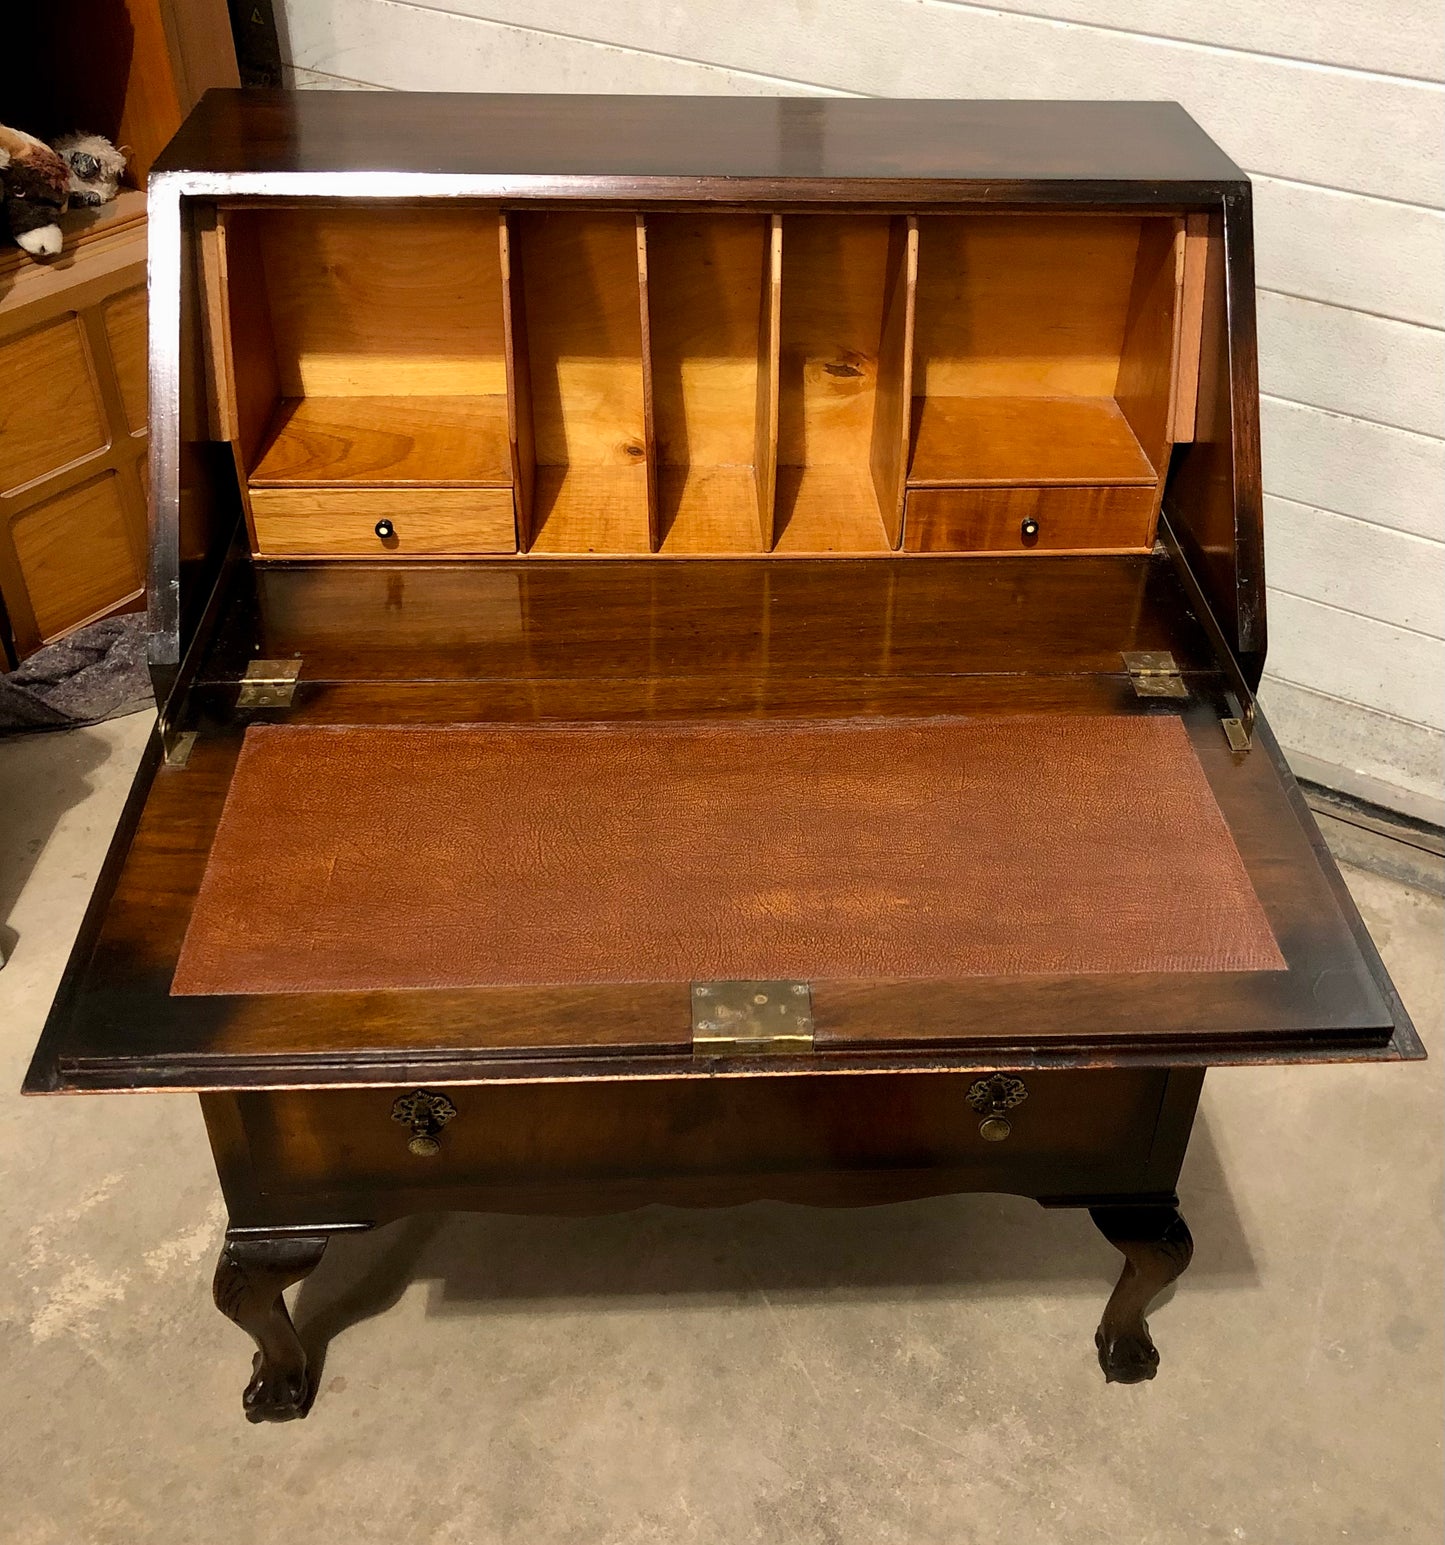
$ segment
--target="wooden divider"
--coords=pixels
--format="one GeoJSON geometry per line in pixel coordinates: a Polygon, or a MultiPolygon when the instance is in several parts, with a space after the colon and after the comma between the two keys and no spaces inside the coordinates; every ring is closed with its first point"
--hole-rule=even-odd
{"type": "Polygon", "coordinates": [[[780,369],[783,227],[781,215],[770,216],[761,296],[760,301],[755,460],[760,541],[764,551],[772,552],[776,538],[775,524],[779,419],[779,373],[780,369]]]}
{"type": "Polygon", "coordinates": [[[650,308],[649,266],[646,219],[639,213],[635,218],[635,232],[638,285],[638,306],[641,343],[640,357],[643,397],[645,500],[648,552],[658,553],[661,539],[659,512],[658,468],[650,308]]]}
{"type": "Polygon", "coordinates": [[[1185,221],[1147,218],[1141,225],[1114,396],[1136,440],[1155,470],[1155,489],[1150,514],[1150,541],[1157,516],[1168,466],[1174,419],[1185,251],[1185,221]]]}
{"type": "Polygon", "coordinates": [[[1201,214],[1186,216],[1182,278],[1180,290],[1180,322],[1175,383],[1175,405],[1171,438],[1176,445],[1194,441],[1202,342],[1203,308],[1209,245],[1209,216],[1201,214]]]}
{"type": "Polygon", "coordinates": [[[522,551],[529,545],[534,516],[536,458],[525,310],[521,281],[514,262],[512,220],[505,212],[499,220],[499,248],[503,301],[504,359],[507,393],[508,435],[518,547],[522,551]]]}
{"type": "Polygon", "coordinates": [[[269,312],[260,327],[235,326],[243,306],[254,312],[267,305],[258,257],[241,272],[242,250],[222,213],[213,211],[198,231],[203,303],[202,315],[208,362],[208,393],[212,432],[230,445],[251,551],[258,549],[249,493],[248,470],[259,451],[260,439],[280,393],[270,349],[269,312]],[[257,350],[254,366],[246,368],[244,355],[257,350]],[[234,284],[230,275],[234,264],[239,269],[234,284]]]}
{"type": "Polygon", "coordinates": [[[885,278],[882,332],[879,347],[878,378],[870,455],[870,469],[890,547],[897,549],[902,541],[907,474],[911,445],[911,418],[919,231],[917,219],[909,216],[903,223],[893,222],[885,278]]]}

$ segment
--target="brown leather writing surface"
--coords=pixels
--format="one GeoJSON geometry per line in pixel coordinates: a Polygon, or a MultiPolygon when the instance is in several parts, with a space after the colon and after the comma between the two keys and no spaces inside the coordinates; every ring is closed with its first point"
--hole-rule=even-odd
{"type": "Polygon", "coordinates": [[[1285,964],[1198,762],[1178,718],[1162,715],[658,723],[414,728],[254,727],[248,731],[173,982],[173,994],[235,994],[406,988],[784,978],[849,980],[1027,974],[1278,970],[1285,964]]]}

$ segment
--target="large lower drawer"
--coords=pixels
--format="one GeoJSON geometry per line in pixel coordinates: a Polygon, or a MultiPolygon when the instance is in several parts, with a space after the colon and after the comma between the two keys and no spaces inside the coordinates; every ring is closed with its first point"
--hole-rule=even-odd
{"type": "Polygon", "coordinates": [[[906,496],[904,549],[912,552],[1009,553],[1076,551],[1147,551],[1153,540],[1154,486],[1115,486],[986,487],[912,489],[906,496]]]}
{"type": "Polygon", "coordinates": [[[511,488],[355,488],[295,486],[250,489],[250,500],[258,552],[267,556],[421,556],[513,552],[517,544],[511,488]]]}
{"type": "Polygon", "coordinates": [[[380,1193],[447,1192],[437,1205],[458,1205],[456,1191],[475,1187],[483,1206],[510,1192],[648,1183],[662,1200],[723,1181],[755,1183],[759,1195],[789,1195],[780,1179],[886,1173],[939,1174],[937,1186],[921,1181],[916,1190],[1001,1190],[1044,1196],[1145,1190],[1168,1072],[1147,1069],[1025,1072],[1003,1089],[1002,1109],[990,1109],[973,1073],[715,1078],[423,1088],[420,1111],[440,1096],[442,1117],[419,1132],[398,1116],[416,1115],[416,1087],[274,1092],[236,1096],[255,1191],[263,1196],[359,1197],[390,1211],[380,1193]]]}

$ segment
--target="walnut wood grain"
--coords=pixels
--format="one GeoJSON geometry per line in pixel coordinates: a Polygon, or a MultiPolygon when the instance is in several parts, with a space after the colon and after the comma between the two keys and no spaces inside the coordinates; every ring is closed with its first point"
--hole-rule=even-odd
{"type": "Polygon", "coordinates": [[[936,215],[920,219],[915,395],[944,397],[1019,397],[1100,398],[1114,395],[1143,229],[1173,223],[1098,210],[1084,217],[1063,213],[1023,216],[995,212],[936,215]]]}
{"type": "MultiPolygon", "coordinates": [[[[263,338],[271,350],[280,398],[500,396],[505,390],[504,315],[497,210],[459,205],[356,204],[313,200],[308,203],[227,212],[229,233],[244,230],[255,245],[260,266],[245,275],[246,286],[264,285],[263,338]]],[[[232,298],[246,305],[250,298],[237,293],[237,275],[229,276],[232,298]]]]}
{"type": "Polygon", "coordinates": [[[316,681],[578,681],[652,683],[654,692],[687,680],[762,685],[778,703],[824,679],[908,679],[993,675],[1111,674],[1121,670],[1120,650],[1169,651],[1184,671],[1213,670],[1213,656],[1169,563],[1149,556],[1079,557],[1044,565],[1025,554],[998,556],[985,565],[951,556],[753,563],[738,559],[664,565],[665,578],[641,562],[462,565],[312,565],[239,570],[214,649],[200,670],[203,681],[239,678],[259,643],[263,656],[307,655],[307,678],[316,681]]]}
{"type": "Polygon", "coordinates": [[[1256,687],[1262,673],[1267,639],[1263,563],[1263,517],[1258,415],[1258,373],[1253,270],[1253,240],[1247,188],[1224,199],[1209,218],[1202,285],[1195,430],[1192,442],[1176,453],[1162,501],[1184,553],[1226,637],[1234,644],[1246,679],[1256,687]]]}

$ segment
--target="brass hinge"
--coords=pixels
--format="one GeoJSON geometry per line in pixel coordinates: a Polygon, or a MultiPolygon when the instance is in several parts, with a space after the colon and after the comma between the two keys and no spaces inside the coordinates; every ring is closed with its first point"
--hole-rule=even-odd
{"type": "MultiPolygon", "coordinates": [[[[1145,698],[1188,699],[1190,692],[1171,653],[1165,652],[1123,652],[1122,657],[1137,696],[1145,698]]],[[[1222,729],[1232,752],[1246,752],[1250,747],[1253,714],[1252,705],[1242,710],[1233,696],[1229,694],[1230,706],[1236,708],[1237,714],[1221,718],[1222,729]]]]}
{"type": "Polygon", "coordinates": [[[240,685],[237,702],[238,708],[285,707],[291,705],[302,663],[300,659],[285,660],[257,660],[250,662],[240,685]]]}
{"type": "Polygon", "coordinates": [[[1168,652],[1132,651],[1121,653],[1137,697],[1184,699],[1189,697],[1189,690],[1182,677],[1172,654],[1168,652]]]}
{"type": "Polygon", "coordinates": [[[1227,716],[1221,719],[1222,728],[1232,752],[1245,752],[1249,750],[1251,742],[1249,725],[1244,716],[1227,716]]]}
{"type": "Polygon", "coordinates": [[[714,981],[691,985],[693,1053],[699,1056],[801,1055],[813,1051],[814,1037],[810,987],[806,983],[791,981],[714,981]]]}
{"type": "Polygon", "coordinates": [[[193,731],[174,732],[167,729],[162,731],[162,742],[165,764],[180,770],[185,767],[197,738],[197,732],[193,731]]]}

